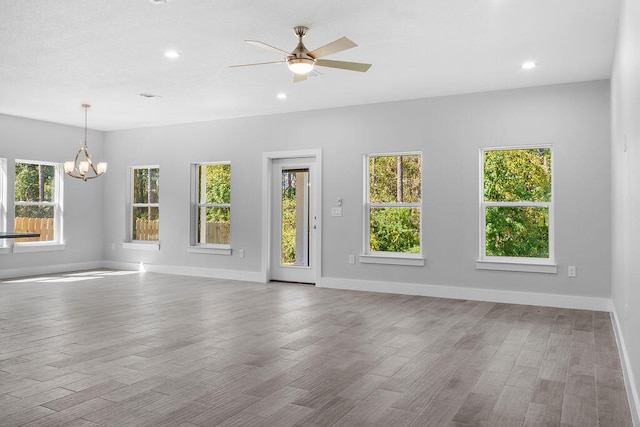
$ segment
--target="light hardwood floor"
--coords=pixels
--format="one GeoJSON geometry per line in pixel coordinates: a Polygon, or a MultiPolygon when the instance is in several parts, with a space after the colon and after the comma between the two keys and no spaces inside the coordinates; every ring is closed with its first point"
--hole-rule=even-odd
{"type": "Polygon", "coordinates": [[[0,426],[57,426],[216,426],[359,426],[631,426],[630,414],[609,313],[325,289],[305,285],[249,283],[167,275],[102,271],[1,282],[0,287],[0,426]]]}

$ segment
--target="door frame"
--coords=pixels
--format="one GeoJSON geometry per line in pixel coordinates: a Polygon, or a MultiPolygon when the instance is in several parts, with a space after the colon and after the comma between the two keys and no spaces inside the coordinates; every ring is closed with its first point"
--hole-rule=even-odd
{"type": "Polygon", "coordinates": [[[272,218],[271,211],[272,206],[271,187],[273,161],[279,159],[312,158],[315,160],[315,182],[311,183],[313,189],[311,193],[315,204],[316,228],[310,255],[309,262],[315,266],[315,283],[317,287],[320,283],[321,274],[322,224],[322,149],[308,149],[306,150],[297,150],[270,152],[263,152],[262,191],[262,228],[263,232],[262,251],[262,265],[261,272],[265,283],[271,279],[271,222],[272,218]]]}

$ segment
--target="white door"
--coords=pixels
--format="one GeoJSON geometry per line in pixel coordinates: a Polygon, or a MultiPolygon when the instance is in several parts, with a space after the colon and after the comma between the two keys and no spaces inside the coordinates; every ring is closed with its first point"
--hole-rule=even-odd
{"type": "Polygon", "coordinates": [[[315,283],[316,273],[316,255],[313,250],[315,233],[317,229],[315,198],[314,190],[315,172],[315,158],[299,158],[273,159],[272,164],[271,183],[270,187],[271,207],[270,280],[306,283],[315,283]]]}

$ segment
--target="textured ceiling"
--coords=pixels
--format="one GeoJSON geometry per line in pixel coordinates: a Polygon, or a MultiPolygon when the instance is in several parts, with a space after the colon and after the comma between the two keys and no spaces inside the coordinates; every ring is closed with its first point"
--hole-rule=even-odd
{"type": "Polygon", "coordinates": [[[378,0],[176,0],[155,4],[149,0],[86,1],[0,0],[0,113],[80,126],[84,125],[81,103],[92,103],[88,126],[103,131],[324,108],[609,78],[615,45],[619,0],[404,0],[395,2],[378,0]],[[311,50],[346,35],[360,46],[325,58],[374,64],[367,73],[320,68],[321,75],[295,85],[285,64],[238,68],[229,65],[280,60],[278,55],[245,43],[245,39],[260,40],[290,52],[297,44],[291,27],[304,24],[311,29],[304,43],[311,50]],[[519,67],[524,60],[536,60],[538,68],[526,72],[519,67]],[[183,55],[174,61],[163,57],[166,49],[175,49],[183,55]],[[139,93],[157,94],[162,98],[145,99],[139,93]],[[289,95],[285,101],[275,98],[280,91],[289,95]]]}

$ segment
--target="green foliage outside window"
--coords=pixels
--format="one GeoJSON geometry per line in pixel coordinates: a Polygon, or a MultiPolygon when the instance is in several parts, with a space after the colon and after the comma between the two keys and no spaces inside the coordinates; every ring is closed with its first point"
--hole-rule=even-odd
{"type": "Polygon", "coordinates": [[[295,191],[292,198],[290,193],[282,198],[282,259],[281,261],[282,265],[294,265],[296,258],[296,206],[295,191]]]}
{"type": "Polygon", "coordinates": [[[420,253],[420,210],[413,208],[374,208],[370,210],[370,251],[398,252],[420,253]]]}
{"type": "Polygon", "coordinates": [[[286,170],[282,170],[282,222],[281,251],[282,255],[281,260],[281,265],[294,265],[296,261],[297,248],[296,247],[297,233],[304,233],[306,230],[297,230],[297,191],[298,179],[303,181],[305,176],[308,176],[308,172],[304,171],[286,170]]]}
{"type": "MultiPolygon", "coordinates": [[[[15,167],[15,201],[20,202],[54,202],[55,166],[51,165],[36,164],[16,162],[15,167]]],[[[16,206],[16,217],[41,218],[53,218],[53,214],[54,210],[52,206],[26,206],[16,206]]]]}
{"type": "Polygon", "coordinates": [[[55,240],[56,192],[56,166],[44,164],[20,162],[15,162],[15,179],[14,198],[15,202],[14,213],[14,231],[38,233],[40,237],[16,239],[16,243],[37,241],[50,241],[55,240]]]}
{"type": "MultiPolygon", "coordinates": [[[[204,193],[200,193],[200,203],[205,204],[229,204],[231,195],[231,164],[210,164],[199,166],[205,169],[206,189],[204,193]]],[[[230,209],[226,208],[211,208],[207,210],[207,222],[230,222],[230,209]]],[[[202,177],[202,173],[198,176],[202,177]]]]}
{"type": "Polygon", "coordinates": [[[546,148],[534,149],[494,150],[484,152],[484,202],[531,202],[532,206],[505,207],[495,206],[485,206],[486,226],[486,256],[545,258],[549,258],[549,209],[535,204],[541,202],[551,202],[551,150],[546,148]]]}
{"type": "MultiPolygon", "coordinates": [[[[159,168],[134,168],[133,199],[134,204],[146,204],[159,203],[159,168]]],[[[153,220],[158,219],[156,215],[154,215],[151,208],[139,208],[133,218],[144,220],[153,220]]]]}
{"type": "Polygon", "coordinates": [[[199,165],[197,169],[198,175],[198,243],[215,244],[230,244],[230,214],[231,210],[230,206],[231,188],[231,165],[227,163],[219,164],[205,164],[199,165]]]}
{"type": "Polygon", "coordinates": [[[159,238],[159,207],[151,204],[159,204],[159,168],[133,168],[133,202],[135,206],[132,207],[132,220],[133,240],[140,240],[157,241],[159,238]]]}
{"type": "Polygon", "coordinates": [[[369,208],[369,250],[374,252],[420,253],[420,213],[421,195],[422,161],[421,155],[384,156],[369,156],[369,202],[373,204],[382,204],[383,206],[369,208]],[[413,206],[397,206],[399,205],[416,204],[413,206]]]}

